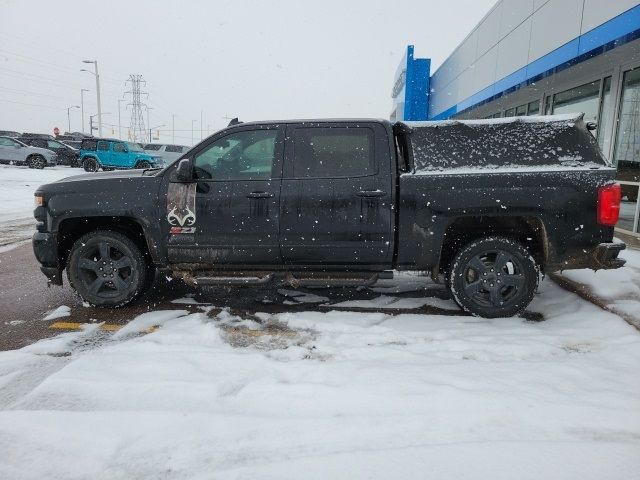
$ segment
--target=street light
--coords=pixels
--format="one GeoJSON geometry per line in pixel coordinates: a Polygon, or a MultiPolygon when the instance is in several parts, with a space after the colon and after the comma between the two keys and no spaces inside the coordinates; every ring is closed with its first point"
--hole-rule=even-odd
{"type": "Polygon", "coordinates": [[[82,125],[81,130],[83,134],[85,132],[84,115],[84,103],[83,96],[84,92],[87,92],[91,90],[85,89],[81,89],[81,109],[82,125]]]}
{"type": "Polygon", "coordinates": [[[71,133],[70,118],[70,109],[75,108],[80,108],[80,106],[72,106],[67,108],[68,124],[68,132],[71,133]]]}
{"type": "Polygon", "coordinates": [[[157,129],[161,127],[165,127],[167,125],[163,124],[162,125],[158,125],[152,128],[149,128],[149,143],[153,142],[152,141],[152,131],[153,129],[157,129]]]}
{"type": "Polygon", "coordinates": [[[198,121],[196,120],[192,120],[191,127],[191,143],[193,146],[194,142],[194,123],[198,121]]]}
{"type": "Polygon", "coordinates": [[[96,60],[83,60],[83,63],[90,63],[94,64],[95,73],[89,70],[85,69],[81,69],[81,71],[85,71],[90,73],[94,75],[96,79],[97,108],[98,112],[97,114],[98,118],[98,126],[99,136],[102,137],[102,119],[100,93],[100,86],[98,68],[98,64],[96,60]]]}

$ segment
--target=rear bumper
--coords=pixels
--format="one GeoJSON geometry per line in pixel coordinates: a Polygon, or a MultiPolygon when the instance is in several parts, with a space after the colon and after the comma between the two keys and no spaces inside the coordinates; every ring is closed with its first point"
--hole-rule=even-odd
{"type": "Polygon", "coordinates": [[[48,279],[50,283],[57,285],[62,285],[62,270],[59,265],[58,257],[57,240],[56,234],[43,232],[36,232],[32,238],[32,244],[35,256],[38,261],[41,265],[41,270],[48,279]]]}
{"type": "Polygon", "coordinates": [[[626,260],[618,258],[619,253],[626,248],[626,244],[622,243],[602,243],[593,249],[590,256],[592,264],[591,266],[594,270],[603,269],[616,269],[622,267],[626,262],[626,260]]]}

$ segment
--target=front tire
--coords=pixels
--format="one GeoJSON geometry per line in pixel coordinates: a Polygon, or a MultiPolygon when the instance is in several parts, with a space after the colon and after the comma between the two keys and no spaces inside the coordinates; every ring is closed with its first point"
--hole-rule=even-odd
{"type": "Polygon", "coordinates": [[[99,168],[99,165],[96,159],[89,157],[90,158],[85,158],[83,162],[83,166],[85,171],[90,173],[97,172],[99,168]]]}
{"type": "Polygon", "coordinates": [[[40,169],[44,169],[44,168],[46,164],[46,160],[42,156],[38,155],[33,155],[35,156],[30,157],[28,161],[28,164],[29,168],[40,169]]]}
{"type": "Polygon", "coordinates": [[[120,233],[108,230],[98,230],[85,235],[75,242],[71,250],[67,264],[67,273],[69,282],[83,300],[96,307],[112,308],[121,307],[131,303],[143,293],[148,287],[149,267],[145,261],[144,255],[140,248],[128,237],[120,233]]]}
{"type": "Polygon", "coordinates": [[[135,169],[147,169],[151,167],[151,164],[147,161],[139,161],[136,165],[135,169]]]}
{"type": "Polygon", "coordinates": [[[474,315],[488,318],[509,317],[522,313],[532,300],[539,282],[539,266],[526,248],[516,241],[505,237],[485,237],[472,242],[459,251],[452,262],[447,281],[448,286],[456,303],[464,310],[474,315]]]}

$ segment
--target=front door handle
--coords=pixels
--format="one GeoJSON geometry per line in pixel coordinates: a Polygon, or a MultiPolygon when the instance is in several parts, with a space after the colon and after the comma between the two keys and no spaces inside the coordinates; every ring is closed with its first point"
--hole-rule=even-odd
{"type": "Polygon", "coordinates": [[[374,190],[363,190],[359,191],[356,195],[360,197],[370,198],[377,197],[381,197],[385,195],[386,194],[385,192],[378,189],[374,190]]]}
{"type": "Polygon", "coordinates": [[[274,194],[269,192],[260,191],[257,191],[247,194],[247,198],[256,199],[266,198],[270,198],[274,196],[274,194]]]}

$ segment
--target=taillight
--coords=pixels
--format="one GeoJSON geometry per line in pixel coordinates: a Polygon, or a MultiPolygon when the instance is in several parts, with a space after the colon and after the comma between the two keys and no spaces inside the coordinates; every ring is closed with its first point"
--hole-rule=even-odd
{"type": "Polygon", "coordinates": [[[597,220],[599,224],[609,226],[614,226],[618,220],[620,211],[621,193],[621,186],[617,183],[613,183],[599,188],[598,193],[597,220]]]}

